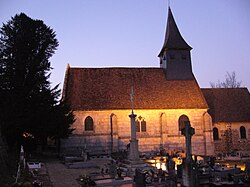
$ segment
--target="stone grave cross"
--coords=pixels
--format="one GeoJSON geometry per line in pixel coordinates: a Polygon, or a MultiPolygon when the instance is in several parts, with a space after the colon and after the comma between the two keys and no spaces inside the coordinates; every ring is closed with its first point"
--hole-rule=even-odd
{"type": "Polygon", "coordinates": [[[181,130],[181,134],[185,136],[186,146],[186,157],[183,173],[183,182],[184,186],[191,187],[197,187],[199,186],[195,178],[195,172],[193,169],[192,152],[192,146],[191,139],[192,137],[195,133],[195,129],[191,127],[190,122],[191,121],[185,121],[185,127],[181,130]]]}
{"type": "Polygon", "coordinates": [[[191,127],[190,122],[191,121],[185,121],[185,127],[181,130],[181,134],[185,136],[186,146],[186,159],[187,161],[191,161],[192,150],[192,146],[191,139],[192,137],[195,133],[195,129],[191,127]]]}

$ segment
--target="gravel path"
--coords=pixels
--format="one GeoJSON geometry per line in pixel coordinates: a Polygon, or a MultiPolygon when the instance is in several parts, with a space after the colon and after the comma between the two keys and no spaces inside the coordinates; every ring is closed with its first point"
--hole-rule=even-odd
{"type": "MultiPolygon", "coordinates": [[[[77,187],[81,186],[77,183],[76,179],[81,175],[87,174],[87,175],[92,172],[100,172],[100,169],[95,168],[79,169],[69,169],[63,164],[58,160],[50,160],[45,162],[46,166],[51,181],[53,185],[53,187],[77,187]]],[[[106,164],[104,161],[96,160],[97,165],[101,168],[106,164]]]]}
{"type": "Polygon", "coordinates": [[[58,161],[49,161],[51,162],[47,162],[46,165],[50,178],[51,181],[54,187],[61,187],[80,186],[75,179],[80,175],[81,171],[78,170],[80,169],[67,169],[64,164],[63,164],[58,161]]]}

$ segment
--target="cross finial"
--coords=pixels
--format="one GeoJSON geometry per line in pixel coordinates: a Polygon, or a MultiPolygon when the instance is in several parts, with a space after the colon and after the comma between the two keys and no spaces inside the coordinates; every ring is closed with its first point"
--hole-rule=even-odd
{"type": "Polygon", "coordinates": [[[131,88],[130,98],[132,106],[132,112],[133,114],[134,106],[134,102],[133,101],[134,97],[134,93],[133,86],[131,88]]]}

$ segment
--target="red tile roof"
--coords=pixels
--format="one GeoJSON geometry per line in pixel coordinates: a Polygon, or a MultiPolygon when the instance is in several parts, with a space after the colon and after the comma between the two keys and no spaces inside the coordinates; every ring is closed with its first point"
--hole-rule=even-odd
{"type": "Polygon", "coordinates": [[[69,66],[66,73],[63,94],[70,104],[73,110],[94,110],[117,109],[131,109],[130,95],[131,87],[133,86],[135,94],[134,101],[135,109],[181,109],[208,108],[206,101],[195,79],[193,80],[166,80],[164,70],[160,68],[70,68],[69,66]]]}
{"type": "Polygon", "coordinates": [[[250,122],[250,96],[249,92],[247,88],[212,88],[210,89],[202,89],[202,91],[207,101],[209,108],[209,112],[212,117],[214,123],[215,122],[250,122]]]}

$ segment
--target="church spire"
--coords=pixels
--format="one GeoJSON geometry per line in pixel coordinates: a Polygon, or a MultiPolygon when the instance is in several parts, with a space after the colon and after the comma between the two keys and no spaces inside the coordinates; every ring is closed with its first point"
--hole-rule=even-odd
{"type": "Polygon", "coordinates": [[[162,48],[158,56],[160,59],[160,67],[164,69],[165,69],[166,75],[166,79],[169,80],[190,80],[194,79],[193,72],[192,74],[191,56],[190,52],[192,48],[186,42],[181,35],[178,28],[176,24],[171,10],[169,6],[168,13],[168,15],[167,24],[164,43],[162,48]]]}
{"type": "Polygon", "coordinates": [[[169,6],[168,11],[168,17],[166,29],[165,38],[163,46],[158,56],[158,57],[162,56],[162,55],[165,50],[174,49],[182,49],[191,50],[192,48],[186,42],[181,35],[175,21],[171,10],[169,6]]]}

